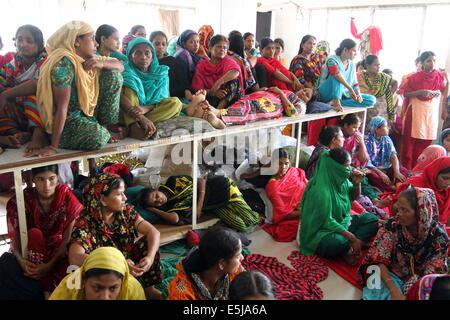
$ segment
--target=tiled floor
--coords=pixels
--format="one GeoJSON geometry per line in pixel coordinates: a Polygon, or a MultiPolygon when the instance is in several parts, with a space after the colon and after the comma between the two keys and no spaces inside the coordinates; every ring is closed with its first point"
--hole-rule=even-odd
{"type": "MultiPolygon", "coordinates": [[[[249,235],[248,238],[253,241],[249,247],[251,252],[269,256],[278,257],[276,258],[290,267],[290,262],[286,259],[292,251],[298,249],[296,242],[286,243],[275,242],[268,233],[262,230],[257,230],[249,235]]],[[[327,279],[318,284],[324,292],[324,300],[357,300],[361,299],[361,290],[357,289],[330,269],[327,279]]]]}

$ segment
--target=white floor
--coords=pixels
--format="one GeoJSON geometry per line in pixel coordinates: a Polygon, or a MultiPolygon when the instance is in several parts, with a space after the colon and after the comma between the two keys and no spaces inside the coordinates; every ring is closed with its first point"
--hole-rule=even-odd
{"type": "MultiPolygon", "coordinates": [[[[249,247],[251,253],[260,254],[275,257],[281,262],[291,267],[290,262],[286,259],[293,250],[298,250],[298,248],[295,241],[288,243],[275,242],[270,235],[263,230],[257,230],[249,235],[248,237],[252,242],[249,247]]],[[[361,291],[353,286],[330,269],[329,268],[328,278],[319,283],[319,287],[324,291],[324,300],[357,300],[361,299],[361,291]]]]}

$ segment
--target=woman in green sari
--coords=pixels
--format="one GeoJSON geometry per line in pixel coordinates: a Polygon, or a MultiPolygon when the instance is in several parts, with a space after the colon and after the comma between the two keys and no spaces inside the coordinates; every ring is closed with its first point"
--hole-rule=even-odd
{"type": "MultiPolygon", "coordinates": [[[[201,217],[202,213],[207,212],[215,213],[226,225],[239,231],[244,231],[255,225],[259,222],[259,214],[250,208],[243,198],[238,188],[232,179],[221,176],[214,176],[206,180],[202,178],[198,178],[197,203],[197,218],[201,217]]],[[[192,215],[193,185],[193,180],[191,176],[171,176],[164,185],[162,185],[156,190],[149,188],[141,189],[139,196],[139,206],[157,215],[166,223],[177,225],[191,223],[192,215]]]]}
{"type": "Polygon", "coordinates": [[[315,175],[309,182],[305,191],[300,205],[301,219],[299,234],[301,253],[308,256],[316,254],[328,259],[344,257],[347,262],[353,263],[360,257],[361,249],[378,231],[378,218],[370,212],[354,216],[350,216],[351,202],[358,197],[361,191],[361,182],[364,175],[358,170],[350,168],[351,158],[349,153],[340,147],[322,153],[319,159],[315,175]]]}

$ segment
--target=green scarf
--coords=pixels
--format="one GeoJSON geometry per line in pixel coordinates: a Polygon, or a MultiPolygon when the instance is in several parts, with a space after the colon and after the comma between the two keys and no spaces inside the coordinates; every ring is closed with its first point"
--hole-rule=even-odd
{"type": "Polygon", "coordinates": [[[170,97],[169,88],[169,74],[168,76],[169,67],[163,65],[159,65],[155,50],[150,41],[145,38],[139,37],[134,39],[128,44],[127,51],[128,62],[124,66],[123,78],[124,80],[123,86],[127,87],[135,91],[142,106],[146,106],[158,103],[163,99],[170,97]],[[150,47],[152,52],[152,61],[148,71],[144,72],[141,71],[133,64],[131,55],[135,47],[143,42],[150,47]]]}
{"type": "Polygon", "coordinates": [[[340,164],[331,158],[328,150],[320,154],[315,174],[308,184],[305,190],[299,207],[301,214],[301,222],[299,233],[301,249],[301,253],[307,256],[313,255],[320,241],[326,236],[333,233],[339,233],[347,230],[350,224],[351,216],[350,217],[351,202],[350,195],[353,185],[348,179],[351,172],[350,168],[340,164]]]}

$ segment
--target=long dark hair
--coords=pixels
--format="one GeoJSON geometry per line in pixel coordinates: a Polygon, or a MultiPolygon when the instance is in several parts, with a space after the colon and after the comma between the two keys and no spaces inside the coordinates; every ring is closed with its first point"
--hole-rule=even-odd
{"type": "Polygon", "coordinates": [[[339,125],[342,127],[347,124],[348,125],[356,124],[361,123],[361,119],[355,114],[353,113],[349,113],[351,114],[347,114],[344,118],[339,121],[339,125]]]}
{"type": "Polygon", "coordinates": [[[257,295],[261,295],[266,297],[271,300],[275,299],[274,296],[274,292],[272,284],[269,278],[262,273],[258,271],[246,271],[238,275],[233,281],[230,286],[229,296],[229,300],[243,300],[247,298],[253,297],[257,295]]]}
{"type": "Polygon", "coordinates": [[[422,63],[431,56],[437,57],[436,56],[436,54],[434,52],[430,51],[424,51],[418,58],[418,60],[422,63]]]}
{"type": "Polygon", "coordinates": [[[222,258],[226,261],[234,257],[239,249],[240,245],[240,239],[236,232],[226,228],[212,228],[207,230],[201,239],[199,247],[193,251],[188,256],[184,261],[183,264],[187,272],[201,273],[202,272],[208,270],[217,264],[222,258]]]}
{"type": "Polygon", "coordinates": [[[209,42],[209,47],[210,49],[217,44],[222,41],[227,43],[227,44],[229,43],[228,38],[222,35],[218,34],[212,37],[209,42]]]}
{"type": "Polygon", "coordinates": [[[368,67],[368,66],[372,65],[374,62],[378,60],[378,57],[375,55],[368,55],[362,62],[362,66],[366,71],[368,67]]]}
{"type": "Polygon", "coordinates": [[[58,165],[56,164],[51,164],[53,165],[49,165],[40,167],[33,168],[31,171],[33,177],[41,173],[47,172],[49,171],[55,173],[57,176],[58,174],[58,165]]]}
{"type": "Polygon", "coordinates": [[[344,50],[345,49],[351,49],[355,47],[356,46],[356,42],[354,40],[350,39],[344,39],[340,44],[338,48],[335,51],[336,55],[340,56],[344,50]]]}
{"type": "Polygon", "coordinates": [[[129,33],[131,35],[135,35],[140,28],[144,28],[144,29],[146,28],[142,25],[136,25],[132,27],[129,33]]]}
{"type": "Polygon", "coordinates": [[[304,44],[312,38],[317,39],[314,36],[310,35],[304,35],[302,39],[300,45],[298,53],[299,54],[303,53],[303,50],[302,45],[304,44]]]}
{"type": "Polygon", "coordinates": [[[107,24],[102,24],[104,25],[99,26],[97,30],[96,29],[95,39],[98,44],[101,45],[101,40],[102,36],[106,38],[110,37],[112,34],[118,31],[115,27],[112,26],[107,24]]]}
{"type": "Polygon", "coordinates": [[[341,130],[339,127],[335,126],[324,126],[319,135],[319,142],[324,146],[329,146],[334,138],[337,138],[341,130]]]}
{"type": "Polygon", "coordinates": [[[267,38],[263,38],[260,43],[260,48],[261,50],[268,46],[269,45],[274,43],[274,42],[271,38],[265,37],[267,38]]]}
{"type": "Polygon", "coordinates": [[[331,158],[340,164],[345,165],[345,163],[349,160],[351,160],[351,156],[349,152],[343,148],[334,148],[329,151],[330,158],[331,158]]]}
{"type": "Polygon", "coordinates": [[[41,30],[37,27],[33,25],[27,24],[28,25],[23,25],[18,28],[16,32],[15,38],[14,41],[17,38],[20,31],[29,31],[31,34],[35,43],[37,44],[38,48],[38,55],[40,55],[45,49],[43,34],[41,30]]]}
{"type": "Polygon", "coordinates": [[[163,36],[165,38],[166,42],[167,43],[168,43],[168,39],[166,34],[162,31],[154,31],[150,34],[149,38],[150,42],[154,42],[152,41],[158,36],[163,36]]]}
{"type": "Polygon", "coordinates": [[[236,33],[229,36],[229,50],[232,51],[237,54],[243,58],[245,58],[244,53],[244,41],[242,36],[236,33]]]}

